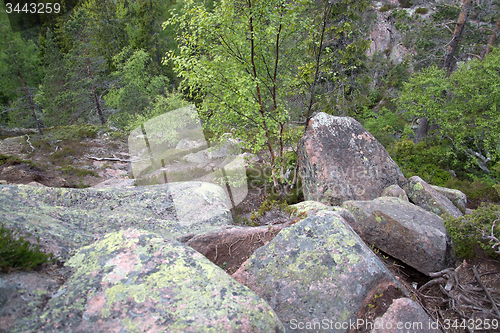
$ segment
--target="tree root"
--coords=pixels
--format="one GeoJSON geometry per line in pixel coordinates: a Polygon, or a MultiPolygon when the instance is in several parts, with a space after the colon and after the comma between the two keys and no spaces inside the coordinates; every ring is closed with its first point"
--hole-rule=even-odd
{"type": "MultiPolygon", "coordinates": [[[[449,268],[439,272],[429,274],[433,279],[427,282],[414,292],[423,307],[431,317],[437,316],[443,319],[448,318],[444,312],[451,310],[462,320],[474,320],[478,318],[496,318],[500,320],[500,312],[498,306],[500,303],[500,293],[497,289],[488,288],[483,282],[476,266],[468,267],[465,260],[457,269],[449,268]],[[462,273],[468,274],[472,282],[465,282],[462,273]],[[427,303],[432,303],[434,311],[430,310],[427,303]]],[[[482,275],[496,274],[493,272],[483,272],[482,275]]],[[[467,332],[473,332],[468,326],[467,332]]]]}

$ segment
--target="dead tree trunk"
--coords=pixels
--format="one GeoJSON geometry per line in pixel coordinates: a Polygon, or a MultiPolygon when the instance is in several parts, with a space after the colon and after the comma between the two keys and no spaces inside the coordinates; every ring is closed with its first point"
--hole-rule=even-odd
{"type": "Polygon", "coordinates": [[[496,36],[498,32],[500,29],[500,14],[493,30],[488,43],[485,50],[484,51],[481,55],[481,59],[484,59],[485,55],[489,54],[490,53],[494,43],[496,39],[496,36]]]}
{"type": "Polygon", "coordinates": [[[459,16],[453,35],[452,39],[448,46],[445,54],[443,68],[447,69],[447,78],[451,74],[452,70],[452,62],[454,54],[459,42],[467,19],[468,13],[472,5],[472,0],[465,0],[462,7],[462,10],[459,16]]]}

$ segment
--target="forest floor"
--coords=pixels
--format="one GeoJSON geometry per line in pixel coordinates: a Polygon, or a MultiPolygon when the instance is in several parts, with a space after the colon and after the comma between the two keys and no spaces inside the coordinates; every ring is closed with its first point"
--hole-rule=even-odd
{"type": "MultiPolygon", "coordinates": [[[[21,184],[28,184],[41,186],[83,188],[92,186],[98,187],[103,184],[117,186],[129,186],[133,184],[127,143],[123,137],[101,133],[94,136],[76,135],[61,139],[57,131],[48,131],[43,138],[33,134],[6,138],[0,142],[0,173],[0,183],[21,184]]],[[[408,267],[401,262],[374,248],[374,252],[411,292],[413,299],[420,303],[434,319],[439,319],[441,329],[445,332],[500,332],[500,261],[492,259],[481,254],[473,258],[459,261],[456,268],[448,270],[430,278],[408,267]],[[498,326],[493,330],[495,319],[498,326]]],[[[220,244],[218,258],[214,262],[231,274],[259,247],[270,241],[274,237],[265,233],[258,237],[260,245],[256,246],[241,243],[233,247],[220,244]]],[[[249,225],[251,213],[258,210],[267,197],[265,187],[249,188],[247,197],[234,209],[235,225],[249,225]]],[[[258,225],[284,225],[295,222],[291,218],[278,210],[272,210],[258,221],[258,225]]],[[[45,265],[39,272],[53,275],[63,271],[55,265],[45,265]]],[[[373,309],[369,309],[365,317],[376,316],[377,309],[388,305],[372,304],[373,309]]],[[[61,275],[61,283],[65,280],[61,275]]],[[[384,302],[383,296],[379,302],[384,302]]]]}

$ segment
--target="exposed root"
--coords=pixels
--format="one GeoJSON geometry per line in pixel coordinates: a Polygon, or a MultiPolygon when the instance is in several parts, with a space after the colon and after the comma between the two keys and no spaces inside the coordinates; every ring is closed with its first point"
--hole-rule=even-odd
{"type": "MultiPolygon", "coordinates": [[[[442,322],[445,320],[450,320],[450,311],[456,314],[454,316],[458,323],[468,323],[465,325],[461,326],[462,331],[475,332],[474,323],[495,319],[500,321],[500,312],[498,308],[500,304],[500,289],[493,287],[488,287],[481,278],[481,275],[491,277],[491,274],[498,274],[498,272],[491,272],[487,271],[480,274],[476,266],[470,267],[465,260],[457,269],[449,268],[439,272],[429,274],[433,279],[422,285],[419,289],[415,291],[415,295],[428,314],[442,322]]],[[[450,330],[446,330],[441,327],[444,332],[451,332],[450,330]]]]}

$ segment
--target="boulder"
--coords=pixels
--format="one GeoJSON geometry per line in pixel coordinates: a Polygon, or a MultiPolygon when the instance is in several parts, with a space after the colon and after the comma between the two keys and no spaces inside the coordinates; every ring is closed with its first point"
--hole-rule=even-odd
{"type": "Polygon", "coordinates": [[[343,206],[350,210],[357,222],[351,225],[356,232],[367,242],[425,274],[440,271],[451,266],[453,262],[451,239],[446,230],[442,219],[438,216],[399,198],[387,197],[381,197],[371,201],[346,201],[343,206]]]}
{"type": "Polygon", "coordinates": [[[390,186],[384,189],[381,194],[380,197],[394,197],[399,198],[405,201],[409,201],[409,200],[405,192],[402,188],[397,185],[390,185],[390,186]]]}
{"type": "MultiPolygon", "coordinates": [[[[340,322],[356,322],[358,315],[375,296],[375,292],[395,291],[396,298],[402,296],[401,285],[384,265],[342,218],[329,211],[321,211],[314,215],[284,229],[270,242],[256,251],[232,276],[239,282],[247,286],[264,299],[274,310],[284,325],[287,332],[305,331],[310,326],[318,331],[321,326],[311,326],[325,324],[330,326],[335,324],[332,320],[340,322]]],[[[348,326],[335,332],[349,332],[348,326]]]]}
{"type": "Polygon", "coordinates": [[[201,150],[203,151],[197,151],[199,152],[189,154],[183,157],[183,161],[184,160],[188,162],[197,164],[198,169],[199,168],[203,168],[208,165],[211,161],[208,157],[207,154],[206,150],[201,150]]]}
{"type": "Polygon", "coordinates": [[[421,333],[442,333],[437,322],[433,321],[422,308],[414,300],[407,298],[401,298],[393,301],[386,313],[383,316],[376,318],[372,325],[371,333],[406,333],[410,332],[421,333]]]}
{"type": "Polygon", "coordinates": [[[433,189],[447,197],[464,215],[466,210],[467,199],[466,195],[462,192],[458,190],[438,186],[430,185],[433,189]]]}
{"type": "Polygon", "coordinates": [[[454,217],[459,217],[464,215],[446,196],[435,189],[430,185],[417,176],[414,176],[409,179],[407,184],[403,187],[410,201],[428,211],[441,216],[444,214],[448,214],[454,217]]]}
{"type": "Polygon", "coordinates": [[[63,285],[57,295],[50,299],[40,317],[29,317],[13,331],[74,332],[249,332],[284,332],[283,326],[269,305],[246,287],[239,284],[222,270],[196,251],[176,241],[167,241],[160,235],[134,229],[128,229],[112,233],[90,246],[81,248],[67,263],[76,271],[63,285]]]}
{"type": "Polygon", "coordinates": [[[290,206],[297,208],[297,212],[298,214],[303,213],[305,213],[307,217],[314,216],[317,212],[325,210],[332,210],[331,206],[328,206],[320,202],[314,201],[304,201],[290,206]]]}
{"type": "Polygon", "coordinates": [[[11,228],[19,228],[34,235],[29,238],[34,242],[36,236],[40,236],[40,244],[49,252],[53,252],[58,258],[67,259],[75,249],[87,245],[108,233],[129,227],[133,227],[156,232],[169,239],[184,239],[218,229],[222,226],[230,225],[232,221],[227,199],[222,188],[213,184],[198,182],[185,182],[145,187],[119,188],[101,188],[75,189],[40,187],[20,185],[0,185],[0,220],[11,228]]]}
{"type": "Polygon", "coordinates": [[[383,146],[353,118],[347,117],[334,117],[322,112],[311,119],[307,130],[299,144],[299,171],[303,181],[303,189],[306,200],[320,201],[330,205],[339,205],[345,200],[369,200],[378,197],[386,187],[395,184],[402,186],[406,183],[406,179],[395,162],[391,158],[383,146]]]}
{"type": "Polygon", "coordinates": [[[206,146],[206,143],[202,142],[202,140],[197,140],[181,139],[174,149],[178,150],[187,151],[193,149],[195,149],[206,146]]]}

